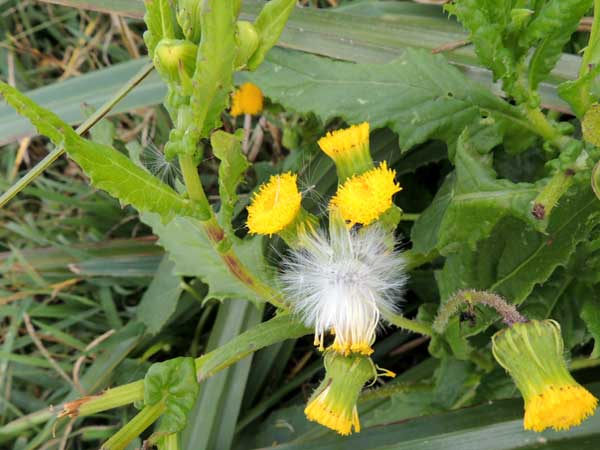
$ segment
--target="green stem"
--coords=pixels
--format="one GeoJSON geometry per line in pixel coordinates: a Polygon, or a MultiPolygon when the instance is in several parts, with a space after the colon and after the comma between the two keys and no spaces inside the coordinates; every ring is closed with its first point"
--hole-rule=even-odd
{"type": "Polygon", "coordinates": [[[178,450],[180,449],[179,442],[179,437],[178,433],[174,433],[168,435],[164,437],[164,450],[178,450]]]}
{"type": "Polygon", "coordinates": [[[179,156],[179,161],[187,191],[190,199],[194,201],[198,204],[205,215],[202,220],[213,216],[212,209],[202,186],[200,178],[198,173],[197,166],[192,155],[184,154],[179,156]]]}
{"type": "Polygon", "coordinates": [[[153,423],[157,420],[164,411],[165,406],[162,402],[158,402],[157,404],[145,407],[130,421],[108,440],[102,445],[101,450],[123,450],[138,436],[153,423]]]}
{"type": "Polygon", "coordinates": [[[574,371],[589,368],[600,366],[600,358],[579,358],[577,359],[573,359],[569,365],[569,370],[574,371]]]}
{"type": "Polygon", "coordinates": [[[428,336],[432,336],[433,332],[431,326],[428,324],[414,320],[408,319],[401,315],[397,314],[384,314],[384,318],[391,323],[396,326],[416,333],[428,336]]]}
{"type": "Polygon", "coordinates": [[[557,172],[544,187],[533,202],[532,213],[535,218],[539,220],[544,220],[550,213],[553,208],[557,205],[559,200],[567,191],[572,184],[575,172],[571,170],[557,172]]]}
{"type": "Polygon", "coordinates": [[[143,399],[144,393],[144,381],[140,380],[135,382],[107,390],[98,395],[84,397],[74,401],[65,404],[60,416],[67,416],[75,417],[80,415],[85,416],[126,405],[143,399]]]}
{"type": "Polygon", "coordinates": [[[373,400],[379,400],[387,398],[399,393],[418,392],[431,392],[436,386],[430,382],[390,382],[379,388],[366,390],[359,396],[359,403],[362,403],[373,400]]]}
{"type": "Polygon", "coordinates": [[[554,127],[543,112],[538,108],[532,108],[526,107],[524,110],[527,118],[536,133],[542,137],[546,141],[552,144],[560,150],[561,150],[570,142],[570,138],[561,134],[556,127],[554,127]]]}
{"type": "Polygon", "coordinates": [[[402,215],[400,219],[402,221],[416,221],[420,216],[420,214],[414,214],[406,213],[402,213],[402,215]]]}
{"type": "MultiPolygon", "coordinates": [[[[138,85],[150,74],[153,69],[152,63],[148,63],[133,77],[110,99],[97,110],[76,129],[76,132],[81,135],[88,131],[113,109],[121,100],[127,96],[130,91],[138,85]]],[[[40,175],[53,163],[66,152],[62,146],[55,149],[50,153],[5,192],[0,197],[0,208],[4,207],[8,202],[40,175]]]]}

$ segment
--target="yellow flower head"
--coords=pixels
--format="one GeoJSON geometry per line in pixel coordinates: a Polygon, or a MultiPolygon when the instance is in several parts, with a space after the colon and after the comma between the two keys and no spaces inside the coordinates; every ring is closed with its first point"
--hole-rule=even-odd
{"type": "Polygon", "coordinates": [[[348,155],[361,149],[369,144],[369,123],[365,122],[358,125],[353,125],[347,129],[337,130],[332,132],[328,132],[327,135],[319,139],[318,143],[323,152],[333,159],[335,159],[339,156],[344,155],[348,155]]]}
{"type": "Polygon", "coordinates": [[[232,94],[232,98],[231,115],[235,117],[244,114],[248,114],[253,115],[258,114],[262,111],[264,98],[262,92],[259,87],[252,83],[247,82],[239,86],[241,87],[232,94]]]}
{"type": "Polygon", "coordinates": [[[289,172],[279,175],[275,175],[271,177],[267,183],[262,185],[259,190],[254,196],[251,203],[248,207],[248,216],[247,223],[250,233],[254,234],[271,235],[280,232],[293,222],[301,211],[301,195],[298,190],[297,185],[297,175],[289,172]]]}
{"type": "Polygon", "coordinates": [[[346,129],[339,130],[329,133],[318,141],[320,148],[330,157],[334,160],[340,182],[356,174],[361,174],[373,168],[373,162],[370,154],[369,139],[369,124],[365,122],[358,125],[354,125],[346,129]]]}
{"type": "Polygon", "coordinates": [[[576,384],[556,386],[550,385],[542,392],[528,399],[525,405],[524,428],[538,432],[550,427],[557,431],[566,430],[574,426],[580,425],[583,421],[594,413],[598,400],[591,393],[581,386],[576,384]]]}
{"type": "Polygon", "coordinates": [[[343,356],[333,352],[326,352],[324,359],[326,374],[325,378],[312,395],[304,411],[308,420],[314,421],[343,435],[349,435],[353,431],[360,432],[360,424],[356,404],[362,388],[367,381],[377,376],[376,368],[370,358],[358,355],[348,356],[343,356]]]}
{"type": "Polygon", "coordinates": [[[525,323],[517,323],[496,333],[492,339],[492,351],[497,361],[509,372],[523,396],[525,404],[524,429],[539,432],[551,427],[555,430],[566,430],[581,423],[595,412],[598,401],[593,395],[575,381],[568,371],[563,356],[564,347],[559,324],[553,320],[533,321],[525,323]]]}
{"type": "Polygon", "coordinates": [[[339,187],[336,194],[330,202],[330,208],[338,208],[344,220],[352,225],[358,223],[364,225],[369,225],[375,221],[392,206],[392,196],[402,189],[395,181],[395,171],[388,168],[385,160],[380,166],[360,175],[351,177],[339,187]]]}

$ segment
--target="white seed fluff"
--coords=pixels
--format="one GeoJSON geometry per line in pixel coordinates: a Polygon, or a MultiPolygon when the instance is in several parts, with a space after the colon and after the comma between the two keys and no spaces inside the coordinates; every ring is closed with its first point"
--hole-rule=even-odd
{"type": "Polygon", "coordinates": [[[405,260],[399,252],[389,248],[391,237],[380,228],[372,227],[355,231],[343,226],[332,226],[329,233],[318,231],[307,237],[303,248],[294,250],[284,259],[281,277],[284,291],[292,303],[293,310],[301,317],[307,326],[314,326],[316,341],[322,342],[325,332],[335,330],[335,339],[338,346],[348,349],[353,345],[370,345],[374,342],[376,330],[381,314],[385,312],[396,312],[407,278],[405,272],[405,260]]]}

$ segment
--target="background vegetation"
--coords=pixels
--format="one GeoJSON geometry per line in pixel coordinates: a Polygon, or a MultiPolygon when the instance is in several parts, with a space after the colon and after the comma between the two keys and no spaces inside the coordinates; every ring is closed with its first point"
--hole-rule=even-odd
{"type": "MultiPolygon", "coordinates": [[[[469,34],[437,5],[400,1],[327,1],[310,1],[294,13],[279,43],[258,73],[243,76],[261,86],[269,100],[256,135],[255,162],[241,186],[235,221],[237,233],[244,234],[244,207],[250,193],[273,172],[297,170],[305,197],[318,209],[337,186],[332,164],[317,151],[316,140],[329,129],[368,119],[375,130],[370,142],[375,159],[392,161],[404,190],[396,201],[406,213],[398,231],[416,256],[403,313],[430,321],[440,301],[462,287],[492,289],[523,305],[523,312],[533,317],[559,319],[576,378],[598,395],[600,388],[599,360],[593,337],[600,334],[600,316],[597,304],[600,203],[585,182],[558,205],[544,235],[530,216],[523,221],[514,210],[530,200],[522,183],[533,183],[542,176],[547,153],[541,142],[532,142],[511,117],[506,120],[508,143],[491,145],[486,156],[455,157],[461,128],[481,120],[474,98],[499,89],[470,46],[463,44],[469,34]],[[479,208],[489,208],[489,227],[470,228],[460,221],[471,210],[443,189],[456,176],[455,191],[466,193],[505,192],[500,208],[483,196],[479,208]],[[482,87],[473,87],[442,62],[444,57],[482,87]],[[429,99],[448,95],[448,103],[427,109],[429,99]],[[414,48],[445,54],[430,60],[414,48]],[[440,121],[434,132],[429,132],[424,119],[440,121]],[[437,79],[432,87],[424,73],[437,79]],[[527,151],[513,151],[527,142],[527,151]]],[[[121,408],[84,419],[58,421],[49,406],[142,378],[152,363],[183,355],[196,357],[223,344],[273,314],[273,310],[238,299],[218,300],[197,277],[177,277],[152,231],[131,207],[122,208],[117,200],[91,187],[80,168],[63,156],[0,212],[0,447],[9,449],[96,448],[136,413],[135,407],[121,408]]],[[[366,392],[359,401],[363,432],[344,439],[306,420],[302,412],[307,398],[322,376],[322,362],[309,337],[289,340],[260,351],[206,381],[184,436],[184,448],[250,449],[274,446],[283,449],[515,449],[519,448],[596,449],[600,442],[598,416],[567,433],[531,433],[522,431],[522,401],[510,378],[483,353],[492,330],[477,335],[490,319],[455,321],[448,337],[433,340],[388,327],[378,339],[374,361],[400,375],[384,389],[366,392]]],[[[0,72],[3,78],[70,123],[80,123],[144,68],[143,3],[137,0],[36,2],[0,0],[0,72]]],[[[166,88],[153,73],[90,132],[92,141],[111,144],[175,187],[182,182],[178,166],[165,161],[161,151],[172,125],[161,103],[166,88]]],[[[46,138],[35,137],[28,121],[0,105],[0,189],[4,191],[53,149],[46,138]]],[[[557,95],[557,85],[577,77],[592,21],[585,19],[567,44],[554,72],[539,87],[542,103],[552,118],[580,129],[570,107],[557,95]]],[[[207,153],[200,172],[211,201],[218,202],[217,160],[207,153]]],[[[506,103],[489,97],[490,114],[503,113],[506,103]]],[[[260,2],[246,1],[243,16],[256,16],[260,2]]],[[[275,240],[265,251],[273,263],[282,243],[275,240]]],[[[235,129],[235,119],[226,117],[224,129],[235,129]]]]}

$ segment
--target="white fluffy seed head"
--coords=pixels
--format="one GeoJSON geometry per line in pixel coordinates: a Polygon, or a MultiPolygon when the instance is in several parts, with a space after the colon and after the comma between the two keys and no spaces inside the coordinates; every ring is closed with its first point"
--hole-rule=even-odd
{"type": "Polygon", "coordinates": [[[303,248],[294,250],[283,260],[283,272],[281,276],[284,291],[292,302],[294,311],[299,314],[307,325],[315,327],[315,340],[321,344],[325,333],[331,330],[335,332],[334,349],[346,354],[353,351],[370,354],[381,312],[396,312],[406,282],[405,261],[401,253],[390,248],[395,241],[379,227],[371,227],[357,231],[349,230],[343,225],[333,225],[328,233],[319,230],[306,238],[303,248]]]}

